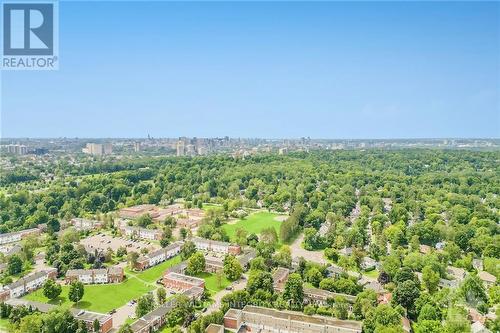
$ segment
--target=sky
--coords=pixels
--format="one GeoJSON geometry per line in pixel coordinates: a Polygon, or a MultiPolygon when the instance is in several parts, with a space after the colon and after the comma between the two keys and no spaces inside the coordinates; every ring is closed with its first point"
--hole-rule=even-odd
{"type": "Polygon", "coordinates": [[[59,5],[59,71],[10,71],[1,73],[1,137],[140,137],[216,136],[279,138],[403,138],[500,137],[500,2],[458,2],[137,2],[61,1],[59,5]]]}

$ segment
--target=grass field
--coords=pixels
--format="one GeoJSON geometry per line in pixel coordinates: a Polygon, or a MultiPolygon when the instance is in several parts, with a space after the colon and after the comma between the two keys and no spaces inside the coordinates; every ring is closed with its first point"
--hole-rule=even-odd
{"type": "MultiPolygon", "coordinates": [[[[139,280],[133,277],[129,277],[125,282],[118,284],[96,285],[86,285],[83,299],[78,304],[78,308],[96,312],[105,313],[124,305],[131,300],[139,298],[142,295],[154,289],[154,287],[139,280]]],[[[69,286],[63,286],[61,295],[55,301],[49,301],[43,294],[43,288],[25,296],[25,299],[58,305],[59,304],[64,307],[70,307],[75,305],[68,298],[69,286]]]]}
{"type": "Polygon", "coordinates": [[[0,331],[1,333],[8,332],[9,326],[9,320],[7,319],[0,319],[0,331]]]}
{"type": "Polygon", "coordinates": [[[181,257],[178,255],[158,265],[144,271],[138,273],[134,272],[131,272],[128,270],[125,271],[136,276],[140,279],[148,282],[153,283],[157,280],[162,277],[166,269],[177,264],[181,262],[181,257]]]}
{"type": "Polygon", "coordinates": [[[274,213],[264,212],[258,212],[250,215],[244,219],[242,219],[233,224],[227,224],[223,225],[223,228],[231,239],[234,239],[234,237],[238,228],[242,228],[250,234],[251,233],[259,234],[262,230],[270,227],[274,227],[279,235],[279,227],[282,222],[275,219],[279,215],[274,213]]]}
{"type": "Polygon", "coordinates": [[[222,210],[223,208],[223,206],[222,205],[218,205],[209,203],[205,203],[205,205],[204,203],[202,209],[206,211],[211,209],[222,210]]]}
{"type": "Polygon", "coordinates": [[[371,270],[373,271],[363,272],[362,274],[369,277],[373,278],[377,278],[379,276],[379,272],[376,270],[371,270]]]}
{"type": "Polygon", "coordinates": [[[224,276],[222,276],[221,284],[220,287],[218,286],[216,274],[204,272],[196,276],[205,280],[205,286],[206,288],[212,295],[222,290],[228,286],[229,286],[231,282],[224,276]]]}

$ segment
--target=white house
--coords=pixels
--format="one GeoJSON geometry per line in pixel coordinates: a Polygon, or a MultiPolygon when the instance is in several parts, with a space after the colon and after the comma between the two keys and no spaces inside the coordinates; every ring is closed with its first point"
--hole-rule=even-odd
{"type": "Polygon", "coordinates": [[[102,224],[100,221],[92,220],[81,218],[74,218],[69,222],[78,230],[89,230],[96,229],[100,228],[102,224]]]}
{"type": "Polygon", "coordinates": [[[37,289],[43,286],[44,283],[50,278],[54,279],[57,274],[57,270],[55,268],[37,272],[26,276],[12,283],[4,288],[10,290],[10,297],[19,297],[29,292],[37,289]]]}
{"type": "Polygon", "coordinates": [[[241,253],[241,248],[237,245],[233,245],[227,242],[217,241],[202,238],[198,237],[194,237],[192,240],[198,250],[206,251],[210,251],[218,253],[224,253],[224,254],[228,253],[232,254],[237,255],[241,253]]]}
{"type": "Polygon", "coordinates": [[[162,236],[162,231],[157,229],[149,229],[131,226],[122,226],[121,230],[126,236],[131,237],[137,237],[142,239],[155,240],[160,240],[162,236]]]}
{"type": "Polygon", "coordinates": [[[0,234],[0,245],[20,241],[25,237],[32,234],[38,234],[40,233],[40,229],[36,228],[31,228],[33,229],[28,229],[20,231],[2,234],[0,234]]]}

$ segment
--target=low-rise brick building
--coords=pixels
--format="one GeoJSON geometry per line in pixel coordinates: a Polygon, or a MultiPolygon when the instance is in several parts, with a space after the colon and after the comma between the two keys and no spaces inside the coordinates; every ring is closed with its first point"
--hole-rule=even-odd
{"type": "Polygon", "coordinates": [[[224,316],[224,326],[229,329],[238,330],[242,327],[246,327],[246,331],[265,332],[296,333],[300,332],[309,333],[362,333],[362,322],[349,320],[340,320],[332,317],[320,316],[316,315],[312,316],[306,315],[300,312],[279,310],[275,309],[252,306],[247,305],[241,310],[233,309],[229,309],[224,316]]]}
{"type": "Polygon", "coordinates": [[[96,284],[117,283],[122,282],[124,278],[123,268],[116,266],[100,269],[91,269],[87,270],[83,269],[67,270],[65,280],[68,284],[74,281],[79,281],[85,284],[96,284]]]}
{"type": "Polygon", "coordinates": [[[237,245],[226,242],[218,241],[211,240],[198,237],[194,237],[192,240],[198,250],[205,251],[215,252],[217,253],[239,255],[241,252],[241,246],[237,245]]]}
{"type": "Polygon", "coordinates": [[[49,279],[55,279],[57,276],[57,270],[55,268],[39,271],[21,278],[18,280],[4,287],[4,290],[9,290],[9,298],[15,298],[20,297],[43,286],[44,283],[49,279]]]}
{"type": "Polygon", "coordinates": [[[164,275],[162,282],[165,287],[173,289],[178,290],[184,291],[194,287],[204,288],[206,282],[202,279],[181,274],[173,272],[169,272],[164,275]]]}
{"type": "Polygon", "coordinates": [[[171,258],[180,253],[182,246],[183,242],[174,242],[166,247],[157,250],[146,254],[138,258],[136,264],[134,268],[138,270],[143,270],[147,268],[152,267],[170,258],[171,258]]]}

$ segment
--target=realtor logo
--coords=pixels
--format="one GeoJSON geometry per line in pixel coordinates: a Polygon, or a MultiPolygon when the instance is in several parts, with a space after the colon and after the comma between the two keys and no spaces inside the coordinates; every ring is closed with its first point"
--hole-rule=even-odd
{"type": "Polygon", "coordinates": [[[2,69],[14,69],[18,70],[35,69],[57,69],[58,65],[57,48],[57,3],[48,1],[42,2],[10,2],[2,4],[2,14],[3,22],[2,26],[3,46],[3,50],[2,69]]]}

